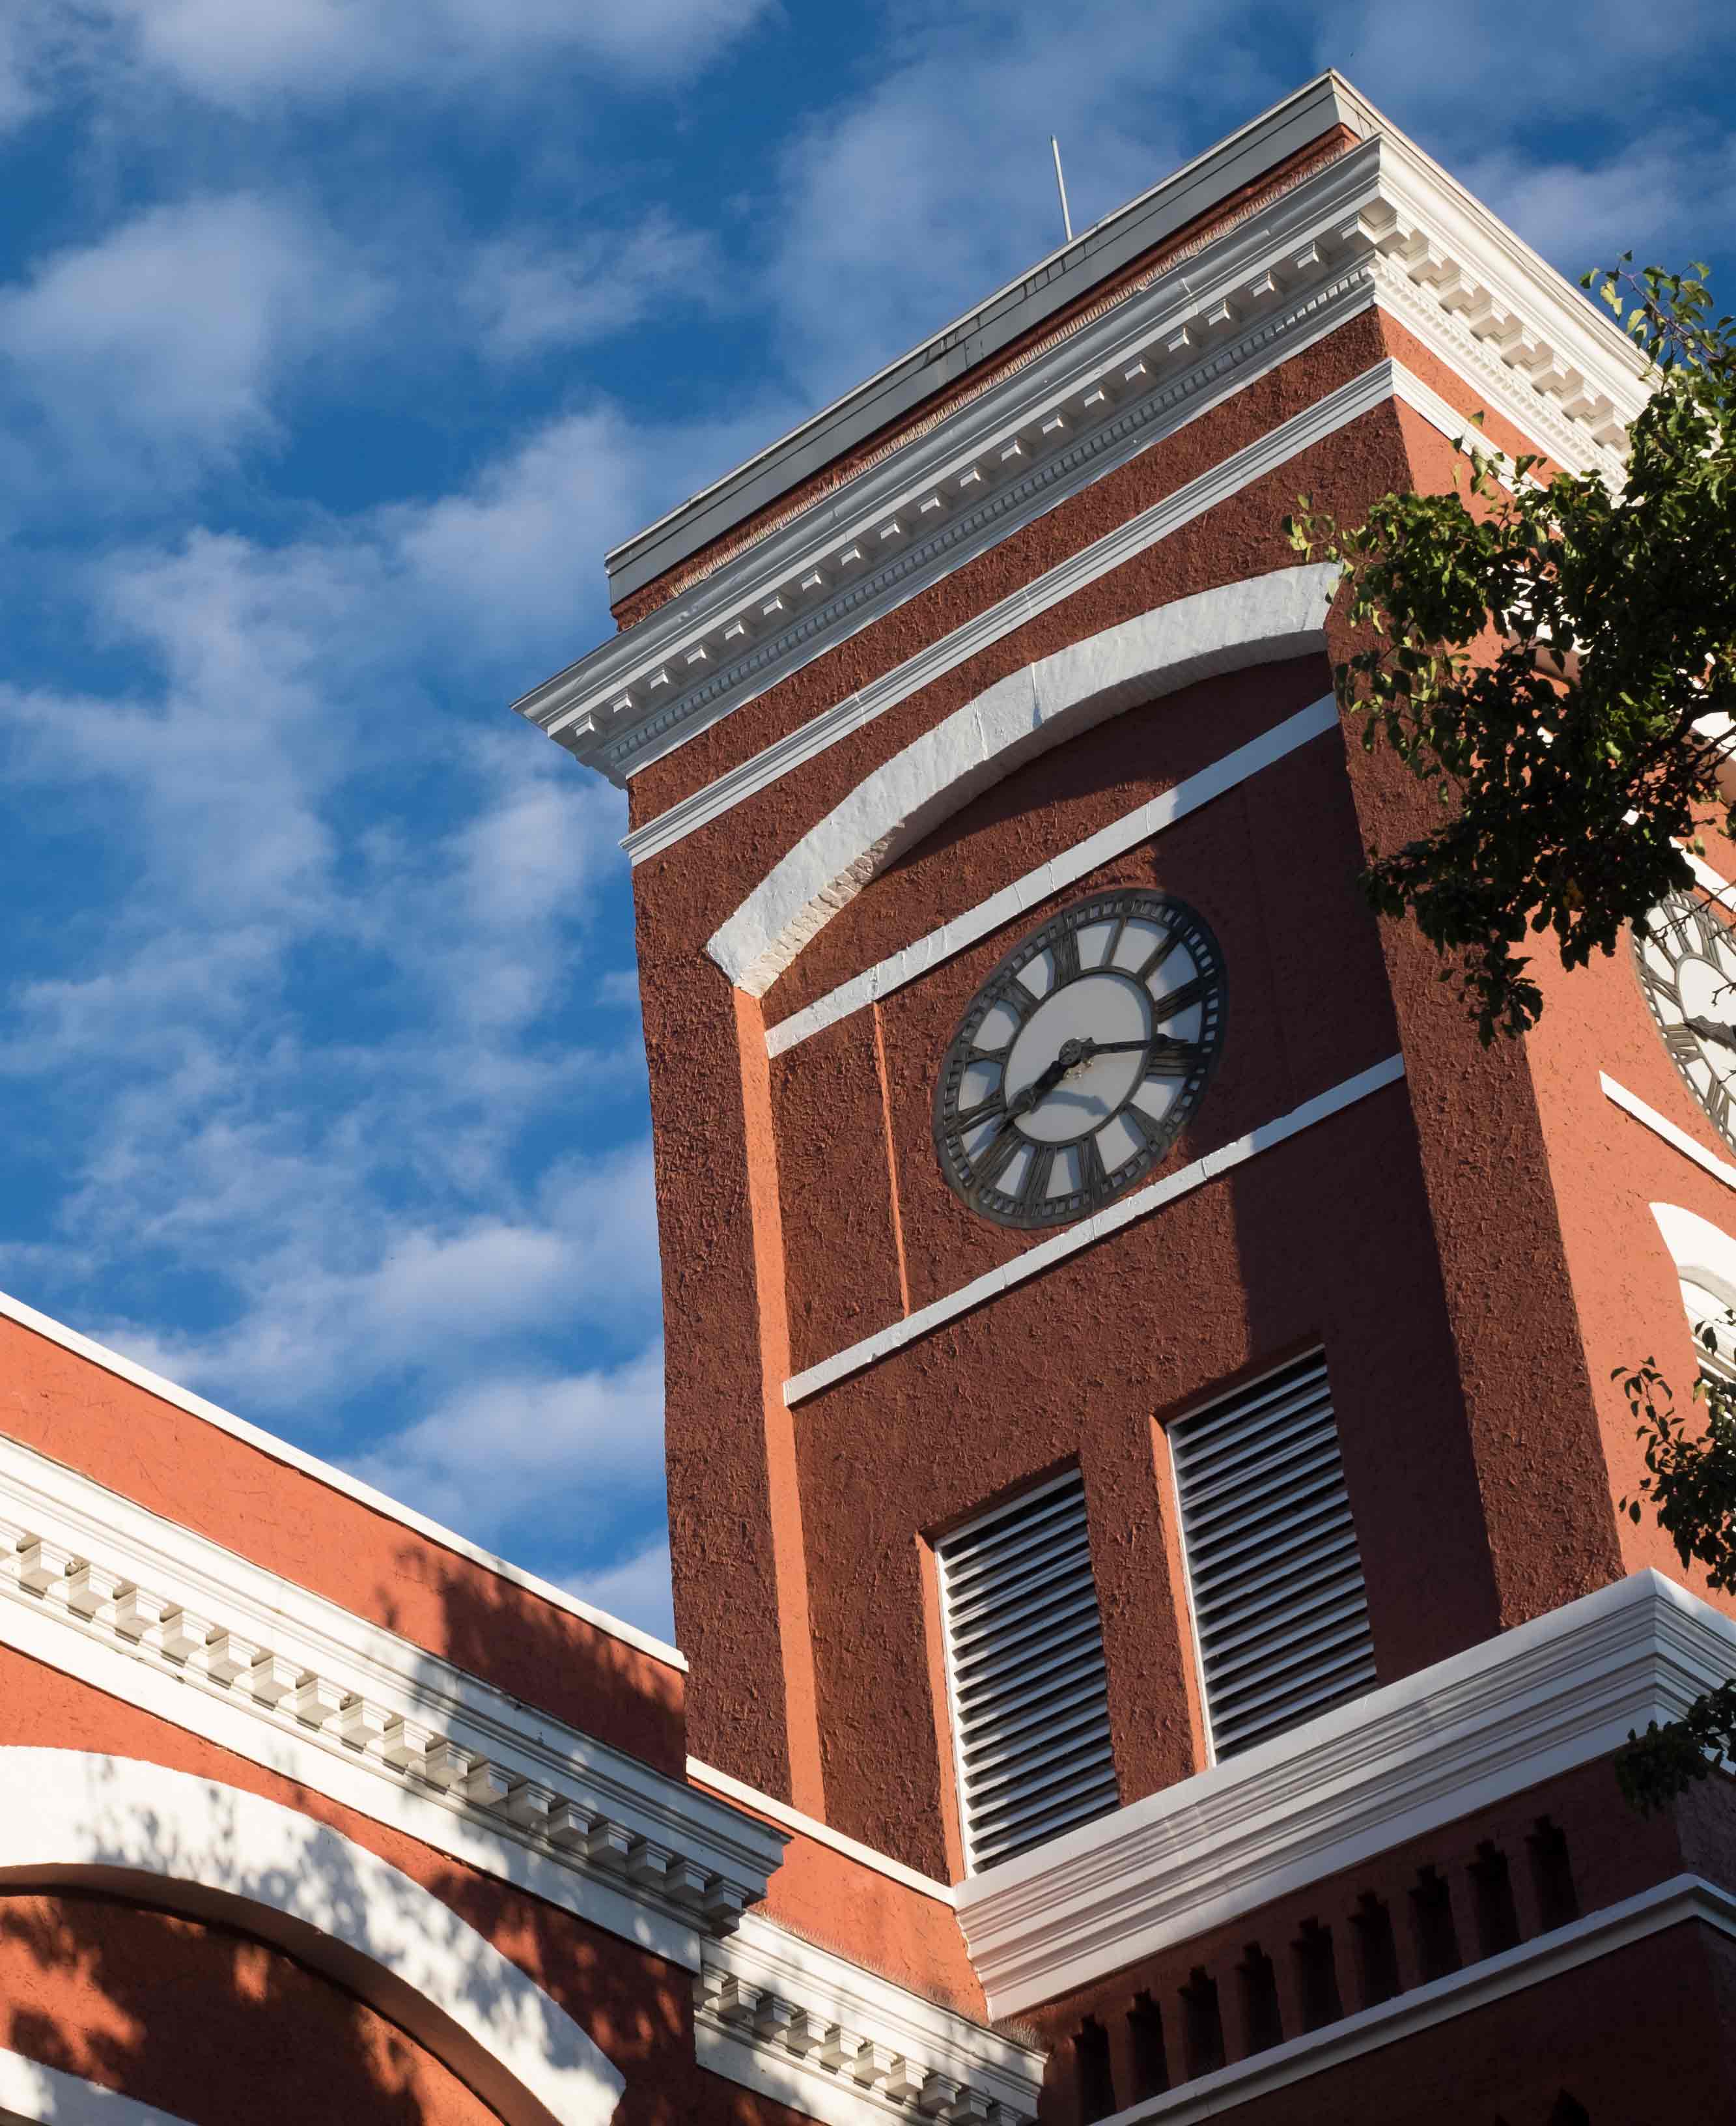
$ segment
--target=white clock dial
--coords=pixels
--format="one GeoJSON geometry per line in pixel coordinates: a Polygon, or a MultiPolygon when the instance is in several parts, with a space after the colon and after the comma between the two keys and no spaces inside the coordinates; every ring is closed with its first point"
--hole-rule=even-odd
{"type": "Polygon", "coordinates": [[[1736,1147],[1736,935],[1719,910],[1686,895],[1672,892],[1635,933],[1634,952],[1640,984],[1666,1046],[1686,1082],[1727,1142],[1736,1147]]]}
{"type": "Polygon", "coordinates": [[[1135,890],[1098,895],[1056,915],[1007,955],[979,991],[949,1046],[936,1090],[934,1135],[944,1174],[967,1204],[995,1222],[1027,1227],[1067,1222],[1102,1206],[1144,1176],[1163,1157],[1203,1093],[1222,1039],[1224,1006],[1224,963],[1215,941],[1198,914],[1169,895],[1135,890]]]}

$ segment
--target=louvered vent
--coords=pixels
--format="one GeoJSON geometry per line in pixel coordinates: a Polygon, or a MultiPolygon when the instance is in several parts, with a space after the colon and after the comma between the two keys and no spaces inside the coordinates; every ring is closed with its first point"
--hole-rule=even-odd
{"type": "Polygon", "coordinates": [[[1315,1353],[1181,1420],[1170,1429],[1209,1722],[1217,1757],[1229,1757],[1370,1687],[1375,1677],[1360,1556],[1343,1477],[1323,1356],[1315,1353]]]}
{"type": "Polygon", "coordinates": [[[1076,1472],[960,1531],[939,1547],[938,1557],[967,1862],[972,1870],[987,1869],[1118,1805],[1107,1713],[1101,1625],[1089,1556],[1083,1481],[1076,1472]]]}

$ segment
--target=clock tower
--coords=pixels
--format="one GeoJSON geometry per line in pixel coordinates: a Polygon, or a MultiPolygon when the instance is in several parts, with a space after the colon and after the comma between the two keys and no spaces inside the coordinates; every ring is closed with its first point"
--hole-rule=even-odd
{"type": "MultiPolygon", "coordinates": [[[[1732,1825],[1722,1781],[1664,1820],[1628,1814],[1607,1761],[1626,1734],[1736,1670],[1736,1629],[1654,1529],[1617,1511],[1639,1467],[1613,1368],[1654,1351],[1686,1391],[1694,1321],[1736,1298],[1721,874],[1631,953],[1562,980],[1534,1037],[1484,1049],[1420,938],[1372,918],[1356,882],[1366,853],[1427,825],[1425,794],[1340,717],[1331,668],[1347,650],[1329,568],[1298,563],[1281,527],[1300,494],[1349,522],[1393,488],[1445,489],[1472,420],[1492,448],[1614,477],[1646,384],[1625,338],[1337,75],[1326,75],[1137,199],[608,557],[618,635],[517,706],[628,796],[667,1310],[668,1505],[694,1778],[790,1834],[768,1910],[925,1998],[1035,2029],[1049,2057],[1045,2115],[1555,2120],[1729,2117],[1732,1825]],[[1668,1952],[1669,2006],[1639,2014],[1636,1973],[1668,1952]]],[[[894,2095],[722,2004],[715,2026],[847,2124],[894,2095]]]]}

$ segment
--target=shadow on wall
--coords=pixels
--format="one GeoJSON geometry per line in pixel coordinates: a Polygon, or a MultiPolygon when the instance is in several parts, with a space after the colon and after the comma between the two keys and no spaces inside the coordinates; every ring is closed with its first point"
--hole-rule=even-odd
{"type": "MultiPolygon", "coordinates": [[[[575,2020],[598,1991],[598,1941],[578,1922],[403,1844],[413,1878],[316,1819],[327,1805],[307,1794],[305,1815],[244,1791],[145,1762],[73,1750],[0,1749],[0,2044],[44,2067],[100,2084],[177,2118],[277,2126],[353,2119],[395,2126],[603,2125],[615,2113],[622,2078],[575,2020]]],[[[45,2076],[40,2116],[63,2115],[45,2076]]]]}

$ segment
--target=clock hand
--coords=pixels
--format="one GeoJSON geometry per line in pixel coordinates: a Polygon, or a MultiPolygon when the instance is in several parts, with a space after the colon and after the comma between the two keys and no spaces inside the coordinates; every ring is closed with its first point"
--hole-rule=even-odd
{"type": "Polygon", "coordinates": [[[1715,1042],[1725,1047],[1736,1049],[1736,1029],[1702,1016],[1684,1018],[1682,1024],[1702,1040],[1715,1042]]]}

